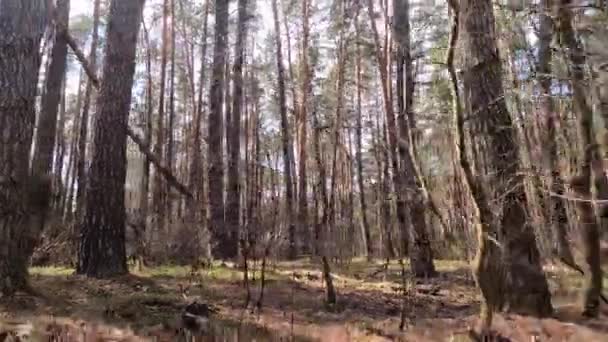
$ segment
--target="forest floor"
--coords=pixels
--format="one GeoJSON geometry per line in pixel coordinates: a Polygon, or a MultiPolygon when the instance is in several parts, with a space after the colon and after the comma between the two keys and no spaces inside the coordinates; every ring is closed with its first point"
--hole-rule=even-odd
{"type": "MultiPolygon", "coordinates": [[[[195,300],[212,305],[220,311],[210,320],[216,341],[284,340],[361,341],[401,340],[408,341],[470,341],[466,334],[476,323],[476,316],[479,310],[479,295],[466,263],[457,261],[440,261],[436,263],[440,276],[436,278],[412,280],[406,271],[406,296],[402,290],[401,265],[393,260],[385,272],[381,261],[369,263],[363,260],[334,266],[334,281],[338,294],[338,304],[331,307],[324,305],[325,289],[319,266],[306,260],[296,262],[284,262],[269,266],[266,275],[266,287],[261,310],[244,309],[246,294],[240,270],[225,264],[217,265],[193,275],[188,267],[156,267],[111,280],[95,280],[72,275],[73,270],[59,267],[32,268],[32,285],[38,294],[21,294],[10,299],[0,299],[0,342],[3,332],[12,331],[33,336],[46,336],[59,330],[72,336],[69,340],[89,340],[75,337],[87,332],[111,340],[139,340],[174,341],[179,324],[180,313],[184,306],[195,300]],[[399,328],[402,305],[405,305],[405,326],[402,332],[399,328]]],[[[602,306],[602,317],[591,320],[582,320],[577,298],[583,279],[576,274],[556,266],[547,266],[556,314],[554,318],[541,320],[513,315],[502,315],[496,318],[495,329],[512,341],[608,341],[608,306],[602,306]]],[[[259,266],[251,280],[252,304],[259,298],[259,266]]]]}

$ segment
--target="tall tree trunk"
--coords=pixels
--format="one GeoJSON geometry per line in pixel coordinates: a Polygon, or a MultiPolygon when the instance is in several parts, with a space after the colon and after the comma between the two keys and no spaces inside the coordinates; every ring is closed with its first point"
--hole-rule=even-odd
{"type": "Polygon", "coordinates": [[[209,227],[213,233],[216,241],[214,252],[214,256],[225,259],[231,258],[234,251],[238,251],[238,241],[231,241],[229,232],[225,224],[224,209],[224,176],[223,153],[224,149],[223,134],[224,129],[223,110],[224,90],[228,32],[228,1],[217,1],[215,5],[215,39],[212,78],[209,97],[208,140],[208,180],[209,184],[208,191],[208,196],[210,211],[210,218],[209,227]]]}
{"type": "Polygon", "coordinates": [[[465,0],[460,2],[460,11],[461,51],[465,52],[463,59],[463,82],[464,96],[468,113],[475,113],[471,118],[471,134],[475,145],[481,147],[475,162],[487,170],[486,174],[482,175],[485,184],[493,184],[482,189],[488,193],[488,200],[497,205],[492,211],[502,213],[492,224],[482,238],[489,240],[484,246],[494,249],[496,253],[486,253],[481,250],[476,261],[475,270],[479,284],[486,299],[491,301],[495,309],[545,316],[552,314],[551,299],[546,278],[542,269],[534,231],[526,222],[526,212],[527,200],[523,185],[523,176],[520,172],[520,161],[515,128],[507,108],[503,86],[501,62],[496,41],[494,12],[490,0],[465,0]],[[499,250],[489,245],[495,243],[501,246],[499,250]]]}
{"type": "Polygon", "coordinates": [[[300,95],[301,95],[300,108],[298,111],[299,117],[299,140],[298,144],[299,152],[299,161],[298,194],[299,198],[298,213],[299,232],[302,237],[302,252],[311,252],[311,232],[308,223],[308,191],[307,168],[308,152],[306,143],[308,140],[308,125],[307,118],[309,106],[309,96],[311,92],[311,85],[312,71],[309,67],[308,62],[310,32],[309,21],[311,2],[313,0],[302,0],[302,14],[303,18],[302,35],[302,46],[300,68],[300,78],[301,82],[300,95]]]}
{"type": "MultiPolygon", "coordinates": [[[[175,117],[175,72],[176,46],[175,42],[176,36],[176,31],[175,4],[175,0],[170,0],[171,30],[171,43],[170,47],[171,51],[169,86],[169,115],[166,130],[166,134],[167,144],[165,152],[165,158],[167,169],[172,173],[174,169],[176,156],[175,153],[174,127],[175,117]]],[[[167,186],[166,188],[165,201],[165,214],[167,217],[171,223],[175,215],[173,209],[173,196],[171,196],[172,188],[167,186]]],[[[170,226],[166,226],[167,233],[169,233],[170,226]]]]}
{"type": "Polygon", "coordinates": [[[0,0],[0,138],[2,142],[0,149],[0,233],[0,295],[11,295],[18,290],[28,289],[28,262],[43,226],[50,193],[50,179],[38,173],[31,174],[29,168],[29,157],[35,121],[35,106],[39,66],[41,61],[40,42],[46,28],[47,10],[45,0],[0,0]]]}
{"type": "MultiPolygon", "coordinates": [[[[389,54],[381,49],[379,33],[375,22],[376,20],[373,4],[373,0],[367,0],[368,12],[372,28],[375,47],[375,54],[381,78],[381,86],[388,131],[388,149],[390,156],[393,171],[392,175],[395,189],[397,213],[397,221],[402,237],[402,253],[406,254],[408,249],[410,233],[407,224],[407,212],[404,174],[399,166],[399,159],[397,154],[398,138],[393,105],[391,83],[388,72],[388,64],[389,54]]],[[[385,47],[388,50],[388,41],[385,47]]]]}
{"type": "MultiPolygon", "coordinates": [[[[233,104],[231,114],[231,126],[229,140],[230,149],[228,175],[227,203],[226,204],[226,224],[229,236],[231,241],[238,241],[239,237],[241,206],[240,172],[241,142],[241,119],[243,99],[243,76],[244,48],[247,35],[247,0],[238,0],[238,15],[237,38],[235,48],[233,75],[233,95],[232,93],[233,104]]],[[[237,251],[230,251],[234,253],[233,257],[237,255],[237,251]]]]}
{"type": "MultiPolygon", "coordinates": [[[[201,46],[201,67],[199,77],[199,82],[198,97],[194,122],[192,138],[192,156],[190,160],[190,185],[194,192],[194,197],[187,201],[187,209],[186,211],[187,221],[197,227],[197,254],[200,254],[198,249],[202,247],[202,236],[206,235],[207,225],[207,208],[204,200],[205,196],[205,181],[202,170],[203,168],[203,157],[201,136],[203,115],[204,111],[203,96],[203,92],[205,81],[208,29],[208,21],[210,9],[210,0],[206,0],[204,9],[203,32],[201,46]],[[201,228],[197,223],[201,223],[201,228]]],[[[205,252],[210,253],[207,247],[205,252]]]]}
{"type": "Polygon", "coordinates": [[[395,38],[398,44],[397,69],[397,92],[399,112],[397,116],[400,134],[400,141],[398,149],[403,164],[402,169],[408,194],[408,199],[413,230],[413,245],[410,251],[410,256],[412,272],[416,277],[427,277],[436,275],[426,219],[426,210],[429,199],[421,176],[419,172],[414,153],[415,135],[411,130],[415,128],[413,105],[414,88],[413,65],[411,56],[410,29],[410,0],[396,0],[393,2],[395,21],[393,28],[395,38]]]}
{"type": "MultiPolygon", "coordinates": [[[[537,72],[541,89],[540,105],[541,115],[545,118],[546,130],[546,144],[548,159],[547,167],[550,173],[550,187],[552,191],[561,196],[566,192],[558,163],[558,143],[557,136],[559,117],[554,107],[551,88],[552,79],[551,74],[551,67],[552,53],[550,45],[553,37],[553,22],[550,15],[553,0],[543,0],[540,18],[539,45],[537,72]]],[[[556,248],[557,256],[565,263],[571,266],[576,265],[567,239],[568,219],[564,198],[547,196],[549,215],[549,223],[552,229],[555,240],[557,244],[556,248]]]]}
{"type": "MultiPolygon", "coordinates": [[[[136,243],[138,248],[136,255],[139,259],[139,265],[144,267],[147,245],[147,236],[146,236],[149,207],[150,173],[150,160],[144,157],[142,175],[139,193],[140,191],[139,215],[138,219],[139,239],[136,243]]],[[[150,42],[149,39],[149,33],[143,20],[142,25],[144,32],[144,38],[146,45],[146,111],[144,117],[144,138],[148,146],[152,146],[152,125],[154,105],[153,96],[152,61],[150,42]]]]}
{"type": "Polygon", "coordinates": [[[55,194],[54,203],[51,205],[60,212],[62,198],[65,194],[65,187],[62,180],[62,176],[64,167],[66,146],[65,132],[66,110],[66,81],[64,75],[62,85],[61,98],[59,106],[59,114],[57,122],[56,135],[56,142],[54,171],[53,187],[55,194]]]}
{"type": "Polygon", "coordinates": [[[362,140],[363,131],[362,116],[362,76],[363,72],[362,67],[362,62],[361,49],[359,44],[360,34],[360,28],[357,14],[355,25],[357,38],[356,47],[356,90],[357,93],[356,106],[357,119],[356,124],[356,150],[357,176],[361,214],[364,237],[364,245],[367,255],[368,260],[372,259],[374,255],[373,243],[371,239],[371,230],[367,212],[367,205],[365,193],[365,189],[363,175],[362,140]]]}
{"type": "MultiPolygon", "coordinates": [[[[165,100],[167,65],[167,52],[169,41],[168,32],[169,0],[164,0],[163,5],[162,35],[161,58],[161,65],[159,91],[159,96],[156,138],[155,153],[161,162],[163,161],[164,153],[163,154],[166,139],[165,134],[165,100]]],[[[155,229],[158,235],[159,241],[165,241],[165,237],[161,237],[165,232],[166,223],[165,206],[167,194],[167,188],[163,182],[161,172],[155,167],[153,202],[154,206],[154,219],[155,229]]],[[[163,250],[163,246],[159,246],[163,250]]]]}
{"type": "MultiPolygon", "coordinates": [[[[78,225],[81,221],[84,209],[84,200],[86,185],[86,174],[85,170],[86,154],[86,150],[88,135],[88,129],[90,105],[93,89],[93,81],[89,78],[87,81],[82,112],[78,142],[77,173],[77,177],[78,181],[77,186],[76,205],[76,214],[78,225]]],[[[95,0],[93,19],[93,29],[91,47],[88,60],[91,70],[96,73],[97,67],[97,56],[98,36],[100,17],[100,0],[95,0]]]]}
{"type": "Polygon", "coordinates": [[[63,32],[67,26],[69,20],[70,0],[60,0],[57,4],[57,22],[55,30],[55,41],[54,41],[44,87],[45,89],[42,95],[40,116],[36,133],[36,144],[33,157],[32,166],[32,170],[34,174],[49,174],[52,166],[53,150],[55,145],[57,121],[57,116],[62,94],[62,85],[65,75],[67,60],[67,44],[63,32]]]}
{"type": "Polygon", "coordinates": [[[95,118],[94,151],[89,172],[85,200],[85,211],[81,233],[81,239],[77,272],[92,277],[104,278],[127,273],[125,242],[125,231],[126,217],[124,201],[127,159],[126,155],[128,122],[135,68],[135,62],[138,33],[145,0],[130,1],[112,0],[110,7],[102,82],[97,101],[98,114],[95,118]]]}
{"type": "MultiPolygon", "coordinates": [[[[573,16],[570,8],[571,0],[560,0],[558,12],[559,28],[561,35],[561,43],[567,47],[568,57],[571,64],[573,96],[574,107],[578,117],[578,124],[581,140],[579,156],[583,157],[580,163],[578,174],[572,181],[573,190],[585,199],[591,199],[594,180],[605,177],[599,153],[599,149],[595,140],[595,133],[593,125],[593,111],[586,98],[588,90],[585,84],[585,58],[583,50],[576,38],[572,24],[573,16]]],[[[593,203],[586,201],[577,201],[577,207],[580,218],[580,222],[583,239],[585,260],[588,268],[584,293],[584,316],[595,317],[599,316],[600,297],[602,289],[602,271],[600,261],[600,241],[599,226],[593,203]]]]}
{"type": "Polygon", "coordinates": [[[286,206],[288,225],[289,244],[288,255],[290,259],[294,259],[297,255],[294,215],[294,200],[292,174],[292,160],[293,152],[291,142],[291,136],[287,114],[287,110],[285,88],[285,72],[283,62],[280,25],[277,4],[277,0],[272,0],[272,8],[274,20],[274,26],[276,38],[276,59],[278,75],[279,106],[280,108],[282,139],[283,149],[283,163],[286,194],[286,206]]]}

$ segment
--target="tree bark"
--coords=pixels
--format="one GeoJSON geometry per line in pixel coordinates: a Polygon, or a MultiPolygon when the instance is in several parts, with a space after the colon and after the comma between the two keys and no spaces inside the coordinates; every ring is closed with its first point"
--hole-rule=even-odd
{"type": "Polygon", "coordinates": [[[28,268],[29,259],[42,230],[50,193],[50,179],[43,174],[30,173],[29,157],[35,121],[35,108],[38,72],[41,61],[40,43],[46,27],[47,12],[46,1],[38,0],[1,0],[0,5],[0,140],[2,144],[0,148],[0,295],[13,295],[17,290],[28,290],[28,268]]]}
{"type": "MultiPolygon", "coordinates": [[[[78,142],[77,173],[77,180],[78,178],[76,200],[77,204],[76,209],[76,216],[79,222],[82,218],[84,205],[84,200],[86,185],[86,174],[85,170],[86,152],[86,144],[88,137],[88,129],[90,105],[93,89],[93,82],[91,78],[88,78],[84,98],[78,142]]],[[[89,55],[89,65],[93,73],[97,75],[97,54],[98,36],[100,16],[100,0],[95,0],[93,19],[93,29],[91,47],[89,55]]]]}
{"type": "Polygon", "coordinates": [[[559,28],[561,35],[561,43],[567,47],[569,61],[571,62],[572,83],[574,108],[578,118],[578,125],[581,141],[579,155],[583,157],[579,168],[578,175],[572,180],[571,185],[574,191],[586,200],[577,202],[577,207],[579,214],[584,246],[584,255],[588,269],[584,293],[584,310],[583,315],[590,317],[595,317],[599,315],[600,297],[602,289],[602,271],[600,261],[600,242],[599,225],[593,204],[587,200],[592,199],[592,192],[595,177],[597,181],[600,177],[604,177],[603,167],[593,167],[602,163],[595,139],[595,133],[593,125],[593,110],[587,101],[586,94],[588,90],[585,85],[585,58],[583,50],[576,38],[572,24],[573,16],[570,8],[571,0],[560,0],[558,11],[559,28]]]}
{"type": "Polygon", "coordinates": [[[393,27],[395,38],[398,44],[397,67],[397,92],[399,112],[397,118],[400,134],[400,142],[398,148],[401,159],[408,199],[413,230],[413,236],[412,247],[410,251],[410,257],[412,272],[416,277],[428,277],[437,275],[433,260],[433,252],[431,248],[426,219],[426,209],[429,199],[422,179],[419,173],[414,153],[414,146],[415,139],[411,130],[415,126],[413,108],[414,82],[410,39],[410,0],[397,0],[393,1],[395,23],[393,27]]]}
{"type": "Polygon", "coordinates": [[[302,0],[302,14],[303,18],[302,29],[302,46],[300,68],[300,78],[301,82],[300,95],[301,95],[300,108],[298,111],[299,119],[299,141],[298,145],[299,149],[299,174],[298,195],[299,199],[298,210],[298,222],[300,226],[299,232],[303,238],[302,245],[302,252],[309,252],[312,250],[311,245],[311,232],[308,223],[308,187],[307,170],[308,152],[306,143],[308,140],[308,122],[309,96],[312,91],[311,78],[312,80],[312,71],[309,67],[308,62],[310,32],[309,21],[311,0],[302,0]]]}
{"type": "MultiPolygon", "coordinates": [[[[550,16],[553,0],[543,0],[540,18],[539,46],[537,72],[541,89],[540,108],[542,115],[545,119],[546,129],[546,144],[548,159],[547,167],[550,173],[550,189],[558,195],[564,195],[565,189],[558,163],[558,155],[557,132],[559,128],[559,117],[554,107],[551,89],[552,78],[551,73],[551,65],[552,53],[550,45],[553,37],[553,21],[550,16]]],[[[565,264],[575,265],[574,258],[567,239],[568,220],[564,198],[547,196],[549,215],[549,224],[552,229],[556,245],[556,254],[565,264]]]]}
{"type": "Polygon", "coordinates": [[[375,54],[381,78],[381,86],[384,103],[384,109],[386,117],[386,123],[388,130],[388,144],[387,148],[390,154],[393,171],[392,175],[395,189],[398,227],[401,231],[402,239],[402,253],[406,254],[408,249],[410,233],[407,224],[407,212],[404,175],[399,165],[399,160],[397,152],[398,143],[397,126],[395,119],[392,96],[392,92],[390,86],[391,82],[389,78],[387,60],[389,57],[386,51],[382,51],[377,27],[375,21],[376,19],[372,0],[367,0],[368,12],[372,28],[375,47],[375,54]]]}
{"type": "Polygon", "coordinates": [[[138,33],[145,0],[130,1],[112,0],[110,7],[102,82],[97,102],[98,114],[95,118],[94,150],[87,186],[85,212],[82,228],[77,273],[93,277],[104,278],[128,273],[125,246],[125,229],[126,219],[124,198],[125,194],[126,166],[126,150],[128,122],[135,68],[135,62],[138,33]]]}
{"type": "MultiPolygon", "coordinates": [[[[161,58],[161,65],[159,91],[159,95],[157,123],[156,140],[154,151],[158,159],[162,162],[164,155],[166,135],[165,120],[165,100],[167,65],[167,53],[169,42],[168,32],[169,0],[164,0],[163,5],[162,35],[161,58]]],[[[167,189],[157,168],[155,168],[154,186],[153,199],[155,228],[160,241],[164,241],[166,237],[161,237],[165,232],[166,223],[165,206],[167,198],[167,189]]]]}
{"type": "Polygon", "coordinates": [[[364,237],[364,245],[367,255],[368,260],[372,259],[374,255],[373,243],[371,239],[371,229],[367,213],[367,205],[363,175],[362,140],[363,131],[362,116],[362,76],[363,72],[362,67],[362,61],[361,50],[359,42],[360,36],[360,29],[357,15],[355,25],[357,38],[356,47],[356,90],[357,93],[356,106],[357,119],[356,124],[356,148],[357,176],[361,214],[364,237]]]}
{"type": "MultiPolygon", "coordinates": [[[[53,155],[53,149],[55,144],[57,119],[58,110],[62,92],[62,85],[65,75],[67,60],[67,44],[63,34],[61,25],[56,25],[55,31],[55,39],[51,53],[51,61],[48,66],[44,88],[45,89],[42,95],[40,116],[36,133],[36,144],[32,164],[33,172],[39,174],[47,174],[51,171],[53,155]]],[[[57,4],[57,16],[56,21],[67,24],[69,18],[70,4],[70,0],[60,0],[57,4]]]]}
{"type": "MultiPolygon", "coordinates": [[[[247,12],[248,0],[238,0],[238,16],[237,37],[234,56],[235,60],[233,70],[233,95],[232,93],[233,104],[231,114],[231,126],[229,140],[230,149],[228,175],[227,203],[226,204],[226,224],[229,236],[231,241],[238,241],[239,237],[241,206],[240,168],[241,148],[241,121],[243,98],[243,76],[244,48],[247,35],[247,20],[248,14],[247,12]]],[[[236,257],[238,251],[232,251],[232,257],[236,257]]]]}
{"type": "Polygon", "coordinates": [[[209,184],[208,191],[208,196],[210,211],[210,220],[208,226],[213,233],[215,240],[214,256],[224,259],[230,258],[234,250],[238,251],[238,241],[232,241],[228,230],[225,224],[224,207],[224,176],[223,153],[224,149],[223,134],[224,129],[223,108],[225,77],[228,31],[228,1],[220,0],[215,3],[215,39],[213,65],[209,97],[208,136],[208,180],[209,184]]]}
{"type": "Polygon", "coordinates": [[[282,141],[283,149],[283,163],[286,194],[286,206],[288,225],[289,244],[288,251],[288,255],[291,260],[297,256],[294,215],[294,200],[292,174],[292,164],[293,148],[291,142],[291,137],[287,113],[285,82],[285,73],[283,61],[280,24],[278,15],[277,0],[272,0],[272,7],[274,22],[274,26],[276,38],[276,58],[278,77],[279,104],[281,120],[282,141]]]}
{"type": "Polygon", "coordinates": [[[484,296],[498,310],[504,310],[541,316],[549,316],[552,312],[551,300],[546,279],[542,269],[534,231],[526,222],[526,212],[527,200],[523,185],[523,175],[519,172],[520,162],[515,128],[507,108],[503,86],[501,62],[496,41],[494,12],[490,0],[465,0],[460,2],[460,11],[461,51],[465,51],[463,58],[463,86],[466,109],[470,116],[472,142],[480,147],[475,162],[483,169],[487,170],[487,174],[476,176],[482,178],[485,184],[493,184],[481,190],[488,193],[488,200],[498,206],[491,210],[502,213],[488,228],[481,238],[489,241],[479,246],[491,248],[494,252],[490,253],[482,251],[478,253],[475,272],[484,296]],[[499,244],[499,249],[487,245],[494,243],[499,244]]]}

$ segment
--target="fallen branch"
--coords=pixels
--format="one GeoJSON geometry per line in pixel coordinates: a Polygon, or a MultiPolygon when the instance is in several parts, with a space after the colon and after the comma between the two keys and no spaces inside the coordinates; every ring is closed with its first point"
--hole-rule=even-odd
{"type": "Polygon", "coordinates": [[[193,196],[186,186],[181,183],[172,173],[169,169],[164,166],[156,155],[150,151],[148,144],[141,139],[127,124],[127,135],[137,144],[139,148],[141,153],[145,155],[146,157],[165,178],[169,184],[175,188],[184,195],[189,198],[193,198],[193,196]]]}
{"type": "MultiPolygon", "coordinates": [[[[162,175],[163,175],[167,182],[181,193],[189,198],[193,198],[193,196],[186,186],[181,183],[172,173],[169,169],[162,165],[161,160],[153,153],[151,151],[147,143],[145,142],[127,125],[127,134],[138,147],[141,153],[145,155],[146,157],[162,175]]],[[[95,73],[92,69],[85,56],[78,46],[74,38],[72,37],[67,29],[63,28],[62,32],[69,46],[75,54],[93,85],[97,89],[99,89],[100,83],[95,73]]]]}

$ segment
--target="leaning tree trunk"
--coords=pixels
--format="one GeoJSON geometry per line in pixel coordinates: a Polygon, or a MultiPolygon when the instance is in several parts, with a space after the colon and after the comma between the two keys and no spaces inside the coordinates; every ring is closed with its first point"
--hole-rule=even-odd
{"type": "Polygon", "coordinates": [[[209,96],[208,135],[208,164],[208,196],[210,211],[210,219],[208,227],[213,233],[215,241],[214,256],[225,259],[230,258],[238,253],[238,241],[232,241],[230,235],[225,226],[224,211],[224,194],[223,135],[224,125],[223,114],[226,56],[227,52],[228,26],[228,1],[217,1],[215,7],[215,16],[216,20],[214,53],[212,75],[209,96]]]}
{"type": "Polygon", "coordinates": [[[59,105],[61,99],[62,85],[65,74],[67,62],[67,43],[63,34],[69,20],[70,0],[62,0],[57,2],[57,22],[55,35],[55,39],[50,57],[51,61],[47,71],[45,83],[45,90],[42,96],[41,103],[41,109],[36,132],[36,145],[33,157],[32,165],[33,173],[46,174],[51,171],[57,124],[57,117],[59,105]]]}
{"type": "Polygon", "coordinates": [[[10,295],[19,290],[28,289],[28,262],[42,229],[50,195],[50,178],[43,174],[37,173],[30,174],[29,165],[29,156],[32,140],[35,118],[35,105],[39,66],[41,61],[40,42],[46,27],[47,11],[46,2],[41,0],[1,0],[0,5],[0,172],[0,295],[10,295]]]}
{"type": "Polygon", "coordinates": [[[128,273],[125,246],[125,231],[126,217],[124,200],[127,160],[126,156],[128,121],[134,76],[137,39],[145,0],[128,1],[112,0],[110,7],[102,82],[97,103],[98,113],[95,117],[94,149],[86,191],[85,210],[82,227],[77,272],[92,277],[104,278],[128,273]]]}
{"type": "Polygon", "coordinates": [[[516,131],[507,107],[503,86],[501,61],[498,51],[492,2],[488,0],[462,0],[460,4],[460,24],[463,77],[463,86],[466,109],[472,123],[470,127],[473,142],[479,149],[474,162],[487,170],[487,174],[479,175],[487,186],[483,189],[491,203],[496,203],[493,212],[501,212],[481,238],[488,241],[479,247],[494,249],[495,253],[486,253],[480,249],[474,270],[485,298],[493,303],[494,309],[545,316],[552,313],[551,299],[546,278],[543,272],[533,229],[527,223],[527,200],[523,185],[523,177],[519,171],[520,163],[516,131]],[[497,250],[489,244],[501,245],[497,250]]]}

